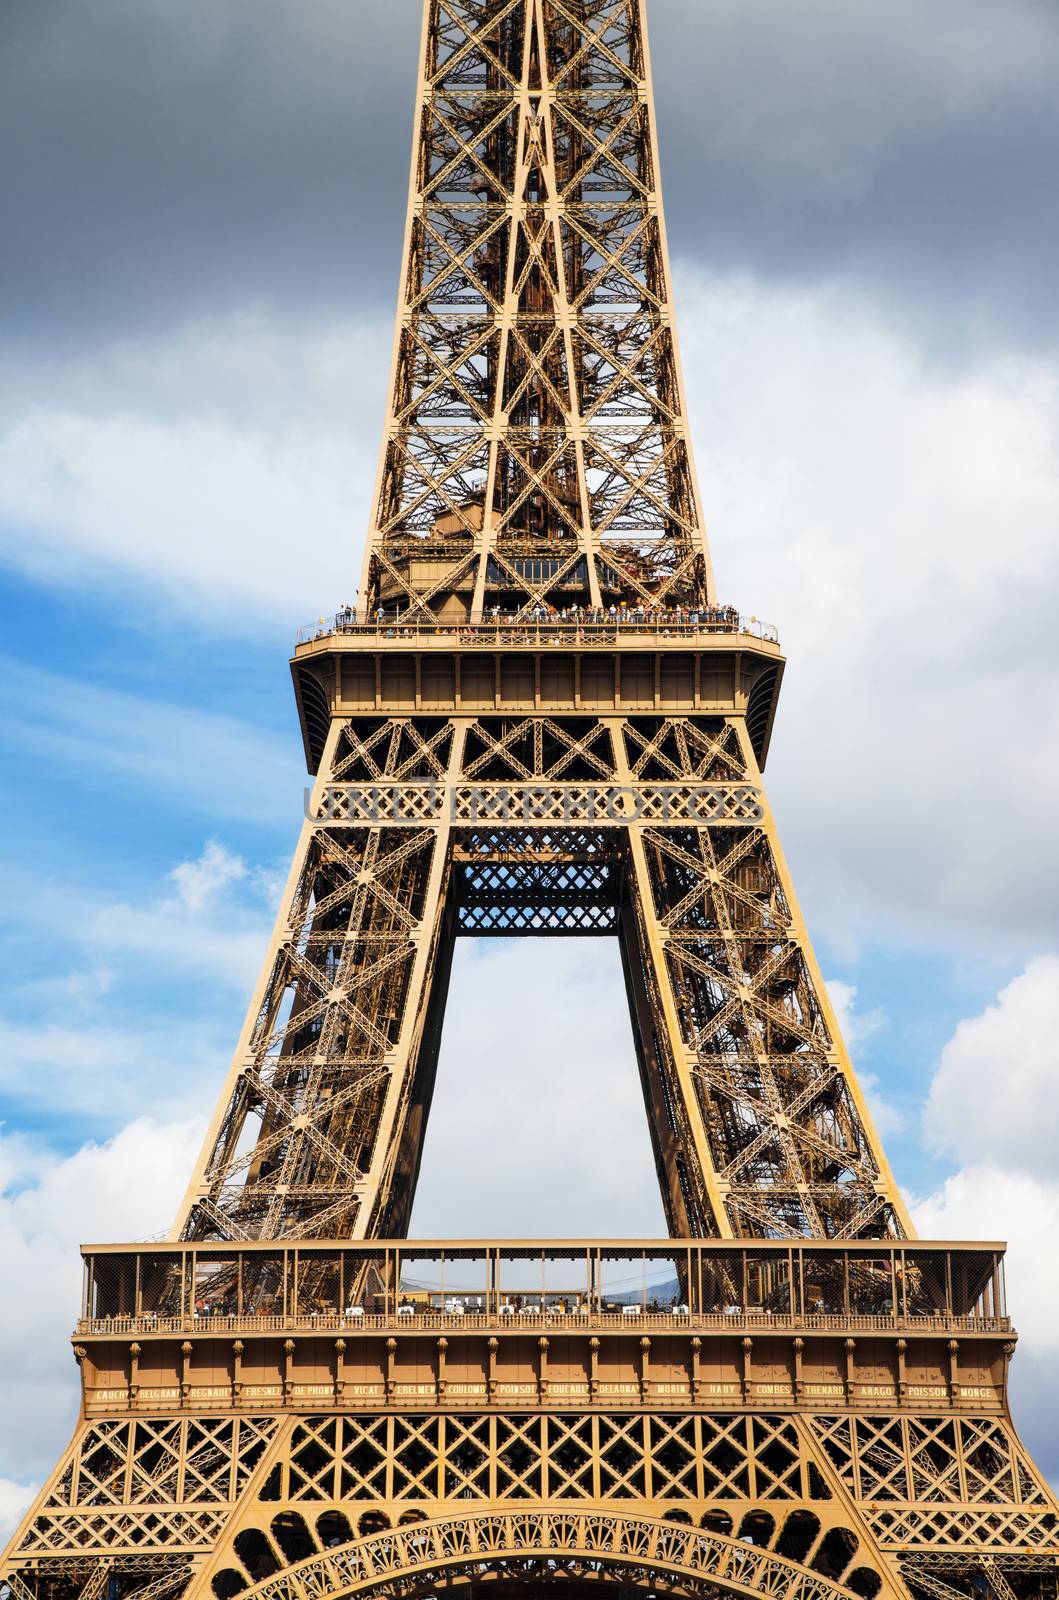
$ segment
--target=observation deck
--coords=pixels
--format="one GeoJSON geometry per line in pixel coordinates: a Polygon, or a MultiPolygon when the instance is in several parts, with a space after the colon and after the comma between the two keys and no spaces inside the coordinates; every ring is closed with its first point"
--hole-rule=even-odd
{"type": "Polygon", "coordinates": [[[291,665],[309,771],[316,772],[332,716],[364,714],[476,715],[483,712],[619,714],[633,712],[744,714],[759,766],[764,767],[785,663],[775,627],[727,606],[693,610],[653,612],[636,608],[559,617],[545,611],[450,620],[398,614],[368,617],[345,611],[299,630],[291,665]]]}
{"type": "Polygon", "coordinates": [[[707,1403],[713,1410],[876,1409],[880,1406],[1003,1412],[1013,1335],[1005,1307],[1002,1245],[905,1242],[479,1241],[338,1241],[84,1246],[85,1295],[74,1338],[88,1415],[179,1409],[425,1409],[557,1406],[666,1409],[707,1403]]]}

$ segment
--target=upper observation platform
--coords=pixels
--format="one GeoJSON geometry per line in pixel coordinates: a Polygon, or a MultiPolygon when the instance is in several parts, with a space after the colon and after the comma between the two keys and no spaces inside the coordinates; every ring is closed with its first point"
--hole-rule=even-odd
{"type": "Polygon", "coordinates": [[[744,717],[759,765],[764,767],[784,665],[775,627],[725,606],[569,608],[564,612],[539,606],[510,613],[497,607],[461,620],[427,616],[421,611],[379,608],[369,616],[346,608],[299,631],[291,664],[309,770],[317,770],[332,717],[376,713],[384,715],[509,713],[596,714],[644,713],[738,715],[744,717]]]}

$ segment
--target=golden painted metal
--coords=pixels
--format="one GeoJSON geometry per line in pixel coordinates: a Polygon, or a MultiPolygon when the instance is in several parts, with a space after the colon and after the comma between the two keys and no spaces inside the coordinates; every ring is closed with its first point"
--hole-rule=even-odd
{"type": "Polygon", "coordinates": [[[427,0],[389,409],[359,604],[301,640],[291,665],[313,791],[260,980],[171,1240],[155,1245],[85,1246],[85,1294],[74,1338],[84,1403],[75,1438],[9,1546],[2,1576],[14,1600],[313,1600],[328,1595],[426,1596],[487,1581],[517,1590],[605,1583],[647,1592],[824,1600],[1056,1600],[1059,1507],[1013,1430],[1006,1384],[1014,1337],[1006,1311],[1001,1245],[917,1241],[842,1040],[797,902],[761,778],[784,664],[773,631],[718,604],[703,534],[673,327],[643,0],[427,0]],[[616,936],[670,1238],[651,1241],[407,1241],[456,937],[616,936]]]}

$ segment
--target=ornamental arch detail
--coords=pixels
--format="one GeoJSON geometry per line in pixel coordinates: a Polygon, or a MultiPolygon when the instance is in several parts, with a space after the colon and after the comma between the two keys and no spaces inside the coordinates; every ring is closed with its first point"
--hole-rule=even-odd
{"type": "MultiPolygon", "coordinates": [[[[743,1540],[668,1520],[587,1510],[572,1512],[528,1508],[520,1511],[481,1510],[387,1529],[308,1558],[242,1592],[246,1600],[392,1600],[485,1580],[522,1586],[586,1582],[660,1593],[700,1597],[770,1597],[774,1600],[852,1600],[891,1589],[868,1568],[859,1571],[877,1582],[847,1587],[801,1565],[743,1540]]],[[[214,1592],[226,1600],[235,1592],[220,1573],[214,1581],[214,1592]]]]}

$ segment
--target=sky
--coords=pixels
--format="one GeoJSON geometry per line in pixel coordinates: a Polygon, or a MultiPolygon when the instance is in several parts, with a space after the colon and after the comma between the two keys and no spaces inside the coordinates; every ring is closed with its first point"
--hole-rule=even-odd
{"type": "MultiPolygon", "coordinates": [[[[67,1336],[77,1308],[80,1240],[146,1237],[169,1226],[241,1022],[298,829],[305,777],[286,662],[297,628],[354,596],[383,412],[405,200],[420,8],[411,0],[5,0],[0,13],[0,932],[0,1252],[14,1295],[1,1331],[0,1522],[13,1520],[66,1443],[77,1401],[67,1336]]],[[[1022,1335],[1012,1383],[1022,1435],[1059,1480],[1059,1281],[1049,1257],[1059,1221],[1059,728],[1059,221],[1054,204],[1059,13],[1051,0],[650,0],[667,221],[692,427],[721,598],[778,626],[789,661],[766,780],[822,965],[921,1235],[1008,1239],[1010,1306],[1022,1335]]],[[[413,1232],[590,1235],[663,1231],[615,946],[592,941],[461,943],[413,1232]],[[524,1020],[527,990],[550,997],[524,1020]]]]}

